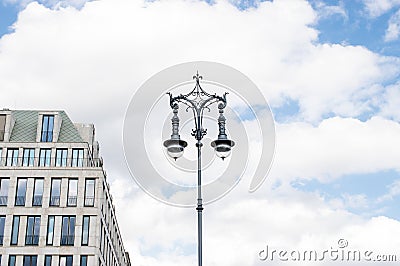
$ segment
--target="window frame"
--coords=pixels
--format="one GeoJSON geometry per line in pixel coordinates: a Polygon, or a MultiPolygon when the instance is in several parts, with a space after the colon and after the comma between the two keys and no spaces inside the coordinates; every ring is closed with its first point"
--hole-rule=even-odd
{"type": "Polygon", "coordinates": [[[49,202],[49,206],[53,206],[57,207],[60,206],[61,192],[62,179],[60,178],[51,178],[50,198],[49,202]],[[53,195],[53,189],[55,188],[54,183],[55,181],[59,181],[59,184],[58,189],[59,193],[58,196],[53,195]],[[57,202],[58,203],[54,203],[55,199],[55,197],[58,197],[57,202]]]}
{"type": "Polygon", "coordinates": [[[73,265],[73,256],[71,255],[61,255],[59,258],[59,266],[71,266],[73,265]],[[62,263],[62,259],[64,259],[65,257],[65,264],[63,265],[64,264],[60,264],[62,263]],[[70,261],[70,265],[69,263],[70,261]]]}
{"type": "Polygon", "coordinates": [[[44,266],[52,266],[52,255],[45,255],[45,257],[44,266]]]}
{"type": "Polygon", "coordinates": [[[28,178],[17,178],[17,184],[15,198],[15,206],[25,206],[26,204],[26,200],[27,186],[28,178]],[[20,190],[21,186],[20,181],[23,181],[21,180],[25,180],[24,189],[24,194],[22,195],[20,195],[20,190]],[[23,199],[23,203],[22,205],[22,200],[19,199],[23,199]]]}
{"type": "Polygon", "coordinates": [[[14,166],[18,166],[19,150],[19,148],[7,148],[6,158],[6,162],[5,166],[9,166],[13,167],[14,166]]]}
{"type": "Polygon", "coordinates": [[[81,255],[80,258],[80,266],[87,266],[88,264],[88,255],[81,255]],[[86,260],[85,261],[85,262],[82,261],[86,260]]]}
{"type": "MultiPolygon", "coordinates": [[[[0,245],[3,245],[4,243],[4,232],[6,219],[6,215],[1,215],[0,217],[0,221],[2,220],[3,220],[2,223],[0,222],[0,245]]],[[[1,266],[1,261],[0,264],[1,266]]]]}
{"type": "Polygon", "coordinates": [[[87,246],[89,245],[90,229],[90,220],[91,220],[89,215],[84,215],[82,218],[82,227],[81,242],[81,246],[87,246]],[[87,218],[87,222],[86,220],[87,218]],[[85,233],[86,231],[86,235],[85,233]]]}
{"type": "Polygon", "coordinates": [[[79,182],[78,178],[68,178],[68,183],[67,200],[67,206],[71,207],[75,207],[77,206],[78,190],[78,182],[79,182]],[[76,185],[75,189],[76,193],[75,195],[70,195],[71,191],[71,186],[72,182],[75,183],[76,181],[76,185]]]}
{"type": "Polygon", "coordinates": [[[36,215],[34,216],[27,216],[26,228],[25,241],[25,245],[28,246],[35,246],[39,245],[40,230],[41,220],[41,216],[36,215]],[[33,224],[29,222],[33,220],[33,224]],[[29,229],[31,229],[30,232],[29,231],[28,233],[29,229]],[[29,242],[28,240],[29,238],[29,242]]]}
{"type": "Polygon", "coordinates": [[[51,159],[52,149],[50,148],[41,148],[39,152],[39,167],[50,167],[51,165],[51,159]]]}
{"type": "Polygon", "coordinates": [[[93,207],[95,202],[96,186],[96,178],[85,178],[85,184],[84,201],[84,206],[87,207],[93,207]],[[93,196],[89,196],[92,198],[89,198],[88,193],[88,183],[89,181],[93,181],[93,196]],[[91,200],[90,202],[88,201],[91,200]]]}
{"type": "Polygon", "coordinates": [[[37,266],[37,262],[38,256],[36,255],[24,255],[23,258],[23,266],[37,266]],[[26,264],[26,260],[28,259],[29,260],[28,264],[26,264]]]}
{"type": "Polygon", "coordinates": [[[42,125],[41,129],[40,142],[53,142],[54,134],[54,123],[55,117],[54,115],[44,114],[42,116],[42,125]],[[50,130],[49,128],[50,126],[50,130]]]}
{"type": "Polygon", "coordinates": [[[55,221],[55,217],[57,217],[53,215],[49,215],[48,218],[47,224],[46,237],[46,246],[53,246],[54,244],[54,235],[55,221]],[[50,220],[52,220],[52,223],[50,223],[50,220]],[[51,229],[51,234],[50,231],[50,227],[51,229]]]}
{"type": "Polygon", "coordinates": [[[72,150],[71,163],[71,167],[83,167],[84,157],[84,149],[82,148],[73,148],[72,150]]]}
{"type": "Polygon", "coordinates": [[[57,148],[56,151],[55,162],[55,166],[58,167],[67,167],[68,151],[68,149],[66,148],[57,148]]]}
{"type": "Polygon", "coordinates": [[[76,216],[62,216],[61,235],[61,241],[60,245],[63,246],[74,246],[75,242],[75,238],[76,220],[76,216]],[[73,225],[71,226],[72,223],[71,222],[73,218],[73,225]],[[65,225],[65,221],[67,220],[67,225],[65,225]],[[65,231],[65,227],[67,231],[66,233],[65,231]]]}
{"type": "Polygon", "coordinates": [[[42,206],[43,201],[44,187],[44,178],[34,178],[34,186],[32,200],[32,206],[42,206]],[[35,193],[37,193],[38,183],[36,182],[41,181],[41,195],[35,193]],[[41,198],[40,199],[40,200],[37,199],[41,198]]]}
{"type": "Polygon", "coordinates": [[[8,266],[15,266],[16,264],[16,255],[9,255],[8,262],[8,266]]]}
{"type": "Polygon", "coordinates": [[[0,206],[7,206],[8,204],[8,200],[9,188],[10,178],[0,178],[0,206]],[[6,188],[4,188],[5,184],[6,184],[6,188]],[[4,182],[4,181],[8,181],[5,183],[4,182]]]}
{"type": "Polygon", "coordinates": [[[35,148],[23,148],[22,166],[27,167],[34,166],[35,152],[35,148]]]}
{"type": "Polygon", "coordinates": [[[13,216],[12,229],[11,233],[10,244],[11,246],[16,245],[18,245],[19,237],[20,217],[19,215],[15,215],[13,216]],[[16,236],[16,240],[15,242],[13,241],[16,236]]]}
{"type": "Polygon", "coordinates": [[[7,115],[5,114],[0,114],[0,141],[4,141],[5,139],[5,131],[7,119],[7,115]]]}

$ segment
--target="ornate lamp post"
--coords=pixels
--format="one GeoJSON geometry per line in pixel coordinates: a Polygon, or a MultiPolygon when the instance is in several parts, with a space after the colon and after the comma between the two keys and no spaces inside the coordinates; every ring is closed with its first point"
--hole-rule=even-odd
{"type": "Polygon", "coordinates": [[[187,145],[186,141],[180,139],[179,130],[179,119],[178,114],[179,104],[184,104],[187,112],[190,108],[193,112],[195,127],[191,133],[195,138],[197,140],[196,145],[198,153],[198,171],[197,169],[198,179],[197,190],[198,194],[197,205],[196,209],[198,214],[198,265],[202,266],[202,212],[203,208],[202,204],[201,181],[201,149],[203,145],[201,141],[207,133],[207,129],[203,129],[203,114],[205,109],[210,110],[208,107],[214,103],[218,103],[219,115],[218,121],[219,129],[218,139],[214,141],[211,144],[215,151],[217,156],[223,159],[229,156],[231,152],[231,148],[235,145],[234,141],[228,139],[225,130],[225,124],[224,109],[227,105],[226,94],[225,92],[222,97],[215,94],[210,94],[203,90],[199,83],[202,78],[198,73],[192,78],[196,80],[196,84],[193,90],[187,94],[183,95],[183,94],[173,97],[172,93],[168,93],[170,97],[170,105],[173,111],[172,124],[172,132],[171,139],[165,141],[164,144],[167,150],[168,155],[176,160],[183,155],[184,149],[187,145]]]}

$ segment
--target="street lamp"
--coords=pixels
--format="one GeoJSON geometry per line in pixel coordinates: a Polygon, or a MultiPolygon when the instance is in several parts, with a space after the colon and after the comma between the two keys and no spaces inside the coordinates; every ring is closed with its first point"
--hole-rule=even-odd
{"type": "Polygon", "coordinates": [[[170,105],[173,111],[172,124],[172,132],[171,139],[165,141],[164,144],[167,150],[168,155],[175,160],[183,155],[184,149],[187,145],[186,141],[180,139],[179,130],[179,122],[178,111],[180,103],[186,106],[186,112],[190,109],[193,111],[195,126],[191,134],[197,140],[196,145],[198,153],[198,168],[197,166],[198,179],[197,190],[198,194],[197,205],[196,209],[198,214],[198,265],[202,266],[202,212],[203,208],[202,204],[201,183],[201,149],[203,145],[201,141],[207,133],[207,129],[203,129],[203,114],[205,109],[210,110],[209,106],[214,103],[218,103],[219,115],[218,120],[219,132],[217,140],[213,141],[211,144],[215,151],[217,156],[223,159],[223,160],[230,155],[232,147],[235,145],[234,141],[228,139],[225,129],[225,124],[226,120],[223,113],[227,103],[226,98],[227,93],[224,93],[222,97],[215,94],[210,94],[203,90],[199,83],[202,78],[198,73],[192,78],[196,80],[196,84],[192,91],[187,94],[183,94],[173,97],[171,93],[167,93],[170,97],[170,105]]]}

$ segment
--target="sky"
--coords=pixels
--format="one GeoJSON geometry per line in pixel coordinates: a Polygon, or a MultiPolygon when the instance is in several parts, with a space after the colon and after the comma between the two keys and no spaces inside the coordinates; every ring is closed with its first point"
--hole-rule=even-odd
{"type": "MultiPolygon", "coordinates": [[[[122,132],[125,112],[136,90],[155,73],[176,64],[198,60],[218,62],[238,69],[255,83],[269,103],[275,120],[276,134],[276,152],[270,173],[260,189],[253,193],[248,193],[248,185],[252,177],[252,164],[235,188],[220,200],[204,207],[204,265],[232,266],[255,265],[300,265],[299,261],[260,260],[259,253],[267,247],[289,251],[310,249],[320,251],[337,248],[339,239],[347,240],[350,250],[371,250],[375,254],[400,256],[400,225],[400,53],[400,0],[306,1],[302,0],[240,1],[156,0],[147,2],[131,0],[42,0],[0,0],[0,107],[14,109],[65,110],[73,122],[94,123],[112,192],[125,246],[135,266],[196,265],[196,213],[194,209],[174,207],[157,201],[142,191],[131,177],[124,159],[122,132]]],[[[312,263],[302,261],[301,265],[338,265],[338,261],[326,260],[312,263]]],[[[248,129],[256,126],[257,120],[243,121],[248,129]]],[[[370,265],[396,265],[392,262],[373,261],[370,265]]],[[[341,262],[341,264],[364,265],[363,261],[355,263],[341,262]]],[[[256,146],[258,139],[249,139],[250,143],[256,146]]]]}

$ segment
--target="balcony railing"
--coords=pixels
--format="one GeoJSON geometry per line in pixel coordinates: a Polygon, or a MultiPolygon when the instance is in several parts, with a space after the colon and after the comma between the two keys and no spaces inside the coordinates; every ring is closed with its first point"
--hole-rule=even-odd
{"type": "Polygon", "coordinates": [[[59,244],[64,245],[74,245],[74,235],[63,235],[65,236],[61,236],[61,243],[59,244]]]}
{"type": "Polygon", "coordinates": [[[25,206],[25,196],[16,196],[15,201],[15,206],[25,206]]]}
{"type": "Polygon", "coordinates": [[[94,206],[94,197],[87,196],[86,198],[85,196],[84,202],[84,206],[90,206],[88,207],[94,206]]]}
{"type": "Polygon", "coordinates": [[[77,196],[69,196],[67,202],[67,206],[77,206],[77,196]]]}
{"type": "Polygon", "coordinates": [[[41,206],[42,204],[42,196],[34,196],[33,199],[32,205],[35,206],[41,206]]]}
{"type": "Polygon", "coordinates": [[[4,157],[0,157],[0,167],[46,167],[69,168],[75,168],[98,167],[103,167],[103,162],[101,158],[92,159],[90,158],[67,158],[45,157],[8,157],[10,158],[4,157]]]}
{"type": "Polygon", "coordinates": [[[7,206],[8,200],[8,196],[0,196],[0,206],[7,206]]]}
{"type": "Polygon", "coordinates": [[[50,197],[50,201],[49,205],[52,206],[59,206],[60,204],[60,196],[52,196],[50,197]]]}
{"type": "Polygon", "coordinates": [[[38,245],[39,241],[39,235],[26,235],[25,240],[25,244],[28,245],[38,245]]]}

